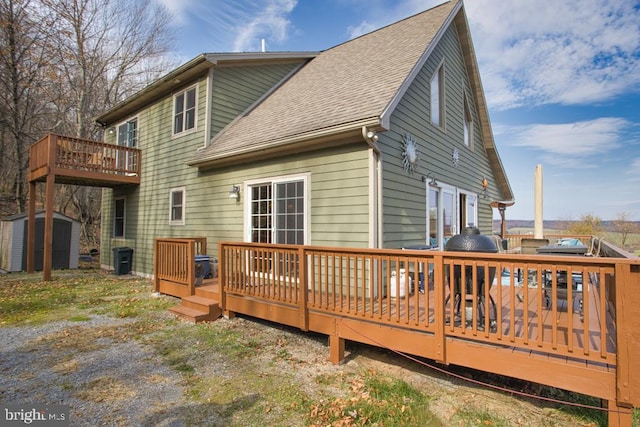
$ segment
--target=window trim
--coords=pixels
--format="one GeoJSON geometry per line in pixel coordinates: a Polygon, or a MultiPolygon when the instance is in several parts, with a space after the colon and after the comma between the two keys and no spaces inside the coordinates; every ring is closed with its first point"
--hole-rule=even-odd
{"type": "Polygon", "coordinates": [[[198,85],[197,83],[178,92],[173,95],[171,122],[172,130],[172,137],[178,137],[189,134],[196,131],[198,127],[198,85]],[[184,127],[186,120],[187,109],[183,107],[182,116],[182,130],[176,133],[176,125],[175,121],[176,115],[176,103],[179,96],[184,96],[186,101],[186,94],[192,90],[194,90],[194,124],[192,128],[186,129],[184,127]]]}
{"type": "Polygon", "coordinates": [[[443,130],[445,129],[446,120],[445,119],[446,115],[445,112],[446,108],[445,101],[445,77],[444,60],[442,60],[436,68],[429,81],[429,109],[430,121],[432,125],[443,130]],[[437,77],[438,89],[438,120],[434,122],[434,109],[433,90],[432,92],[434,77],[437,77]]]}
{"type": "Polygon", "coordinates": [[[186,188],[183,186],[179,187],[174,187],[169,190],[169,225],[174,225],[181,226],[185,225],[186,207],[186,188]],[[181,219],[177,220],[173,219],[174,206],[173,203],[173,195],[176,193],[182,193],[181,219]]]}
{"type": "Polygon", "coordinates": [[[113,220],[114,218],[112,233],[113,238],[126,238],[126,197],[122,196],[117,196],[119,197],[114,197],[114,207],[113,220]],[[122,226],[122,235],[116,235],[117,215],[117,207],[116,205],[118,201],[123,201],[122,226]]]}
{"type": "MultiPolygon", "coordinates": [[[[268,183],[272,185],[295,181],[302,181],[304,194],[303,197],[304,221],[304,231],[303,235],[304,245],[310,244],[310,225],[311,217],[309,209],[310,205],[310,173],[286,175],[248,180],[243,183],[242,187],[242,191],[245,195],[243,208],[244,212],[244,236],[245,242],[251,242],[252,225],[251,218],[251,205],[252,201],[251,194],[251,187],[259,185],[263,185],[268,183]]],[[[275,233],[276,227],[275,209],[272,209],[272,215],[274,215],[273,222],[272,233],[275,233]]],[[[275,195],[275,190],[272,194],[275,195]]]]}

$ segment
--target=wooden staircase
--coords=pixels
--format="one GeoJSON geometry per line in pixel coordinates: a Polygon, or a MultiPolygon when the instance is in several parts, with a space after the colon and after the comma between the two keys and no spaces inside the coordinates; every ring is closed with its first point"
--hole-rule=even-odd
{"type": "Polygon", "coordinates": [[[200,287],[196,287],[194,295],[182,297],[180,304],[173,307],[169,308],[170,312],[185,320],[195,323],[213,321],[219,318],[222,314],[218,299],[219,295],[217,283],[200,287]]]}

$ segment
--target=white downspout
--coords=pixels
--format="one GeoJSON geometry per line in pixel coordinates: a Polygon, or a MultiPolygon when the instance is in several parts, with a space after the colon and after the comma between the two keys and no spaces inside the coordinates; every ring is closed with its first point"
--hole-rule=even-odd
{"type": "Polygon", "coordinates": [[[370,214],[369,219],[369,240],[368,244],[370,248],[378,248],[382,247],[382,223],[381,219],[382,203],[381,191],[382,187],[381,160],[381,153],[377,144],[378,136],[375,131],[367,129],[367,127],[363,125],[362,130],[363,137],[370,147],[369,152],[369,210],[370,214]]]}

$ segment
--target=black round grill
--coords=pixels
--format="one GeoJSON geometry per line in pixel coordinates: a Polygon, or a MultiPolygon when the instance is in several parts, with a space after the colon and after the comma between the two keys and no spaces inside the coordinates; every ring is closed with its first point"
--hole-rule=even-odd
{"type": "Polygon", "coordinates": [[[480,252],[495,253],[499,251],[493,239],[485,235],[481,235],[479,229],[476,227],[467,227],[462,230],[461,234],[456,235],[451,237],[445,246],[445,250],[463,252],[480,252]]]}

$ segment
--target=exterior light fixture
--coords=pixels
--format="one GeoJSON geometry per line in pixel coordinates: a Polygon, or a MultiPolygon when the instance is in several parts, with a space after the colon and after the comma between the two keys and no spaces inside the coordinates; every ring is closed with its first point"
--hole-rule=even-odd
{"type": "Polygon", "coordinates": [[[427,182],[428,180],[428,185],[431,186],[438,186],[438,184],[434,176],[430,173],[429,172],[426,176],[422,176],[422,182],[427,182]]]}
{"type": "Polygon", "coordinates": [[[485,198],[487,198],[487,195],[489,183],[487,178],[485,177],[484,176],[482,180],[483,196],[485,198]]]}
{"type": "Polygon", "coordinates": [[[108,131],[110,135],[113,135],[115,133],[115,129],[114,127],[110,127],[108,131]]]}
{"type": "Polygon", "coordinates": [[[233,185],[232,188],[229,193],[229,198],[235,199],[238,200],[240,195],[240,187],[237,185],[233,185]]]}

